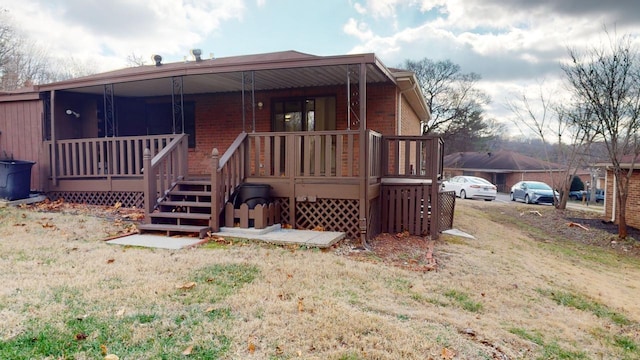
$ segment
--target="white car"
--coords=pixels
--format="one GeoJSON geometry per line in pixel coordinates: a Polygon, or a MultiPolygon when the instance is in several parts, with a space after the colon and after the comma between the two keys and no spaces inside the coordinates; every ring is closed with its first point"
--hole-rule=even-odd
{"type": "Polygon", "coordinates": [[[483,199],[486,201],[491,201],[495,199],[497,194],[497,187],[485,179],[473,176],[456,176],[442,183],[442,187],[444,191],[455,191],[455,196],[465,199],[471,198],[472,199],[483,199]]]}

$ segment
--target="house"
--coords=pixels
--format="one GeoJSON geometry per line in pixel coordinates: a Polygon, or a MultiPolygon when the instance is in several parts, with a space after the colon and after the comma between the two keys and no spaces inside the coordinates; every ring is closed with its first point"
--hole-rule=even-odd
{"type": "MultiPolygon", "coordinates": [[[[635,228],[640,229],[640,173],[637,168],[639,158],[634,161],[634,169],[629,180],[628,190],[628,194],[626,202],[626,214],[625,219],[628,226],[635,228]]],[[[611,163],[599,163],[594,166],[601,166],[605,168],[605,197],[604,204],[605,210],[604,219],[612,222],[618,224],[618,220],[620,208],[617,196],[618,189],[615,179],[615,175],[611,163]]],[[[625,177],[632,165],[633,156],[625,156],[620,159],[620,166],[625,177]]]]}
{"type": "Polygon", "coordinates": [[[437,183],[442,177],[442,139],[420,135],[422,123],[429,120],[430,115],[414,73],[386,67],[374,54],[316,56],[293,51],[271,53],[189,61],[165,64],[156,54],[155,64],[123,69],[55,83],[36,86],[16,92],[0,94],[0,146],[18,159],[35,161],[30,188],[46,193],[50,198],[90,204],[112,204],[119,201],[125,206],[145,206],[147,228],[170,232],[218,230],[224,218],[224,207],[240,184],[268,184],[281,221],[296,228],[315,228],[346,232],[348,237],[366,239],[380,232],[408,231],[437,236],[438,221],[430,221],[432,213],[441,215],[437,183]]]}
{"type": "MultiPolygon", "coordinates": [[[[550,184],[559,182],[559,177],[564,176],[566,169],[561,165],[540,160],[511,151],[498,151],[494,152],[459,152],[444,156],[444,165],[445,177],[450,177],[458,175],[466,175],[484,178],[497,186],[499,192],[508,193],[514,184],[522,180],[541,181],[550,184]]],[[[580,171],[575,174],[585,182],[591,178],[588,172],[580,171]]]]}

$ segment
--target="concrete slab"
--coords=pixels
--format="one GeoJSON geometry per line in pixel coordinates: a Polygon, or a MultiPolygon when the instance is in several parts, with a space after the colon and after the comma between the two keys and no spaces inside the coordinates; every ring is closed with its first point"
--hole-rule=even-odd
{"type": "Polygon", "coordinates": [[[175,250],[198,245],[207,241],[206,240],[190,237],[170,237],[161,235],[147,234],[134,234],[106,241],[106,243],[115,245],[134,246],[168,249],[173,249],[175,250]]]}
{"type": "Polygon", "coordinates": [[[460,230],[456,229],[450,229],[442,232],[443,234],[447,234],[455,236],[463,237],[473,239],[475,239],[475,237],[460,230]]]}
{"type": "Polygon", "coordinates": [[[15,206],[23,204],[30,204],[40,202],[45,200],[47,196],[40,194],[31,194],[28,198],[10,201],[6,200],[0,199],[0,207],[13,206],[15,206]]]}
{"type": "Polygon", "coordinates": [[[224,227],[220,229],[220,232],[211,234],[215,236],[240,238],[250,240],[257,240],[280,245],[299,245],[311,247],[325,248],[331,246],[341,240],[345,237],[345,233],[339,232],[286,229],[282,228],[278,224],[269,228],[269,231],[265,231],[252,229],[230,228],[224,227]]]}

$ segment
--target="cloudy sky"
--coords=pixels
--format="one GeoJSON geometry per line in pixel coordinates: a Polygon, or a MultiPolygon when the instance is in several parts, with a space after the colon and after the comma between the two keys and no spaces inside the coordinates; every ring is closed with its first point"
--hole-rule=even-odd
{"type": "Polygon", "coordinates": [[[567,47],[581,48],[602,43],[604,26],[614,33],[640,35],[640,0],[301,0],[0,0],[0,8],[7,10],[15,26],[46,49],[50,55],[58,55],[94,63],[104,70],[125,67],[127,56],[134,54],[150,61],[152,54],[161,54],[166,61],[180,61],[194,48],[200,48],[206,57],[211,53],[216,57],[288,50],[295,50],[316,55],[335,55],[353,53],[373,52],[388,66],[397,66],[406,59],[419,60],[426,57],[435,60],[450,60],[460,65],[463,72],[476,72],[482,77],[481,87],[492,96],[493,102],[487,110],[489,116],[502,120],[511,115],[505,108],[506,99],[525,90],[536,91],[542,83],[551,87],[559,86],[559,62],[567,58],[567,47]]]}

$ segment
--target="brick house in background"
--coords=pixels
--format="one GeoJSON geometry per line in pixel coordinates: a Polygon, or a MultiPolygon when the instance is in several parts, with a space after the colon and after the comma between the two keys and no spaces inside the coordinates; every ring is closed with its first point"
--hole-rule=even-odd
{"type": "Polygon", "coordinates": [[[119,201],[125,206],[145,206],[148,221],[160,218],[157,228],[196,229],[201,234],[208,228],[218,229],[225,205],[237,187],[243,184],[258,183],[270,185],[273,200],[280,206],[282,221],[296,228],[315,228],[346,232],[348,237],[368,238],[382,231],[395,232],[411,228],[417,233],[433,233],[437,222],[422,216],[421,203],[431,206],[431,213],[438,214],[438,183],[442,176],[442,139],[421,134],[421,124],[429,120],[430,115],[415,75],[411,72],[387,67],[373,54],[316,56],[293,51],[209,59],[196,58],[192,60],[165,64],[158,55],[155,64],[128,68],[0,94],[0,150],[10,153],[17,159],[34,161],[30,189],[46,193],[52,199],[63,197],[67,201],[110,205],[119,201]],[[188,201],[190,214],[155,215],[175,186],[188,181],[191,190],[178,190],[183,201],[188,201]],[[411,220],[395,221],[401,211],[388,213],[390,201],[407,201],[408,197],[395,186],[400,178],[405,187],[413,186],[411,220]]]}
{"type": "MultiPolygon", "coordinates": [[[[461,175],[475,176],[483,178],[491,182],[497,186],[499,192],[508,193],[514,184],[522,180],[541,181],[551,185],[554,179],[558,181],[560,176],[564,176],[565,170],[562,165],[540,160],[511,151],[498,151],[494,152],[459,152],[444,156],[444,164],[445,178],[461,175]]],[[[591,178],[589,172],[579,171],[575,174],[585,183],[591,178]]]]}
{"type": "MultiPolygon", "coordinates": [[[[628,226],[640,229],[640,172],[637,168],[639,158],[634,163],[634,169],[631,177],[629,181],[629,192],[626,205],[626,222],[628,226]]],[[[601,166],[605,168],[605,213],[604,218],[618,224],[619,207],[616,194],[617,188],[613,171],[611,168],[611,163],[600,163],[596,166],[601,166]]],[[[631,168],[631,163],[632,157],[622,157],[620,164],[621,168],[627,171],[631,168]]]]}

